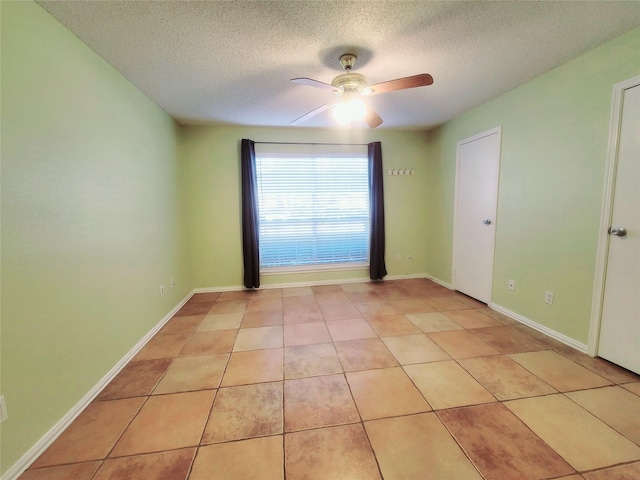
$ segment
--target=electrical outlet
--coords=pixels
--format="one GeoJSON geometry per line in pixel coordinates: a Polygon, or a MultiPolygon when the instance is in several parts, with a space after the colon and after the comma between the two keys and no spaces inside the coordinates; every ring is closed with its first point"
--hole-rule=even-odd
{"type": "Polygon", "coordinates": [[[0,395],[0,423],[2,423],[8,419],[8,414],[5,401],[4,395],[0,395]]]}
{"type": "Polygon", "coordinates": [[[508,288],[510,291],[514,291],[515,289],[515,280],[511,279],[509,279],[508,282],[508,288]]]}
{"type": "Polygon", "coordinates": [[[161,297],[164,296],[164,285],[160,285],[159,290],[160,288],[160,295],[161,297]]]}
{"type": "Polygon", "coordinates": [[[171,277],[170,280],[170,284],[171,288],[174,288],[175,286],[175,282],[174,277],[171,277]]]}
{"type": "Polygon", "coordinates": [[[554,297],[554,293],[549,291],[546,291],[545,294],[545,300],[544,298],[545,303],[549,304],[553,304],[554,297]]]}

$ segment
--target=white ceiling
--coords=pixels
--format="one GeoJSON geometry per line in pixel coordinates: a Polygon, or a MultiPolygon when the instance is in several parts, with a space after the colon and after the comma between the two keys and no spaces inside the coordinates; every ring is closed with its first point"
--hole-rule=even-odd
{"type": "MultiPolygon", "coordinates": [[[[427,128],[443,123],[599,45],[640,25],[640,1],[524,1],[504,2],[482,1],[309,1],[37,1],[42,6],[174,118],[184,124],[203,123],[266,126],[286,126],[296,118],[333,99],[332,92],[289,83],[293,77],[309,77],[328,83],[342,71],[337,59],[345,52],[359,56],[354,71],[365,74],[370,84],[420,73],[431,73],[434,85],[370,97],[371,105],[385,121],[381,128],[427,128]]],[[[300,126],[336,126],[328,110],[300,126]]]]}

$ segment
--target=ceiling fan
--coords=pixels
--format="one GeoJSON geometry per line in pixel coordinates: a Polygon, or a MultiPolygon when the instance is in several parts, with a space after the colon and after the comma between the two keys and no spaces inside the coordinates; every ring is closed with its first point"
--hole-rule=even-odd
{"type": "Polygon", "coordinates": [[[331,91],[338,96],[338,100],[327,103],[292,121],[291,125],[299,124],[316,115],[334,106],[334,115],[339,122],[349,125],[352,120],[362,120],[371,128],[375,128],[383,123],[382,118],[370,107],[365,104],[361,97],[430,85],[434,82],[432,76],[425,73],[379,83],[369,86],[365,76],[351,71],[357,58],[354,54],[347,53],[341,56],[339,61],[346,72],[335,77],[330,84],[309,78],[292,78],[291,82],[331,91]]]}

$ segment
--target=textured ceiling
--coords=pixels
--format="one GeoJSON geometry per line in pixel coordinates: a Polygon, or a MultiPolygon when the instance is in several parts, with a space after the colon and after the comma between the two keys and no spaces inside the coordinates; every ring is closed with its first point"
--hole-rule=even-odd
{"type": "MultiPolygon", "coordinates": [[[[337,58],[346,52],[359,56],[354,71],[365,74],[370,84],[420,73],[431,73],[434,85],[370,97],[369,102],[385,121],[381,128],[428,128],[442,123],[640,25],[640,1],[499,2],[485,1],[206,1],[41,1],[37,2],[179,122],[271,126],[287,126],[292,120],[333,99],[332,92],[289,83],[293,77],[309,77],[328,83],[342,71],[337,58]]],[[[328,110],[300,126],[335,126],[328,110]]]]}

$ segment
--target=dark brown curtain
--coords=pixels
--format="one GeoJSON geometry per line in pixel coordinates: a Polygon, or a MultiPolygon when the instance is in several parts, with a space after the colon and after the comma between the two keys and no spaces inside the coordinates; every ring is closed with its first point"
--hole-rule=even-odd
{"type": "Polygon", "coordinates": [[[243,247],[244,277],[244,286],[247,288],[256,288],[260,287],[259,266],[258,214],[257,193],[257,183],[254,142],[248,139],[242,139],[241,144],[241,169],[242,191],[242,225],[243,247]]]}
{"type": "Polygon", "coordinates": [[[373,142],[368,144],[369,176],[370,204],[371,216],[370,253],[370,280],[380,280],[387,275],[385,263],[385,232],[384,209],[383,178],[382,153],[380,142],[373,142]]]}

